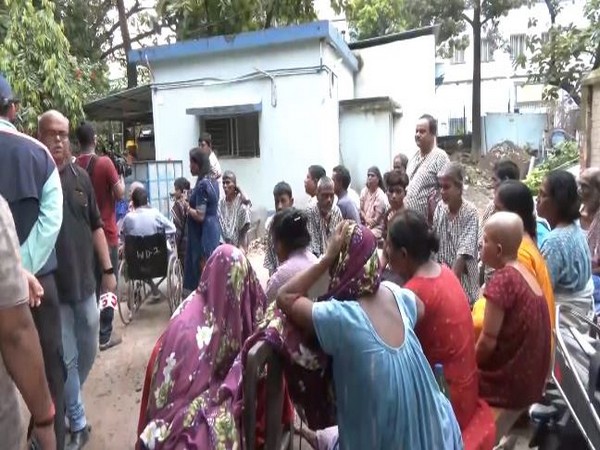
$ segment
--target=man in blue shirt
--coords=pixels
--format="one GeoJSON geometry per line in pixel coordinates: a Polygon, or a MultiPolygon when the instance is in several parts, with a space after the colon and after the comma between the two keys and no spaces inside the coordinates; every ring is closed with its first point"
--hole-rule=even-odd
{"type": "MultiPolygon", "coordinates": [[[[20,247],[23,268],[34,274],[42,286],[44,293],[40,306],[32,309],[32,315],[39,335],[49,387],[59,418],[64,412],[64,386],[66,374],[63,358],[60,313],[57,290],[54,277],[57,265],[54,247],[61,226],[63,213],[63,197],[59,175],[54,162],[47,148],[38,141],[22,133],[18,132],[12,123],[16,118],[18,100],[14,96],[6,79],[0,74],[0,193],[8,203],[14,220],[20,247]]],[[[57,448],[63,449],[65,436],[65,420],[55,420],[55,428],[57,448]]]]}

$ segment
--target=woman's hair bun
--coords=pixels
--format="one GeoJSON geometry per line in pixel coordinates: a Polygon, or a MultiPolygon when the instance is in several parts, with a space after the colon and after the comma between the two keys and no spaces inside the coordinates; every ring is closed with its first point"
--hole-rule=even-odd
{"type": "Polygon", "coordinates": [[[439,239],[435,232],[431,229],[430,228],[427,232],[426,239],[426,244],[430,251],[430,252],[435,253],[439,252],[439,246],[440,244],[439,239]]]}

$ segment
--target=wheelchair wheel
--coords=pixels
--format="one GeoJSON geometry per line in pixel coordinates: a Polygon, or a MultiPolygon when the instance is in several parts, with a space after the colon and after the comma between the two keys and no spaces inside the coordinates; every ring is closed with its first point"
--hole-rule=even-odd
{"type": "Polygon", "coordinates": [[[119,266],[118,301],[118,312],[121,320],[124,325],[127,325],[131,322],[132,318],[131,310],[129,306],[130,302],[129,298],[131,297],[132,293],[131,284],[134,282],[128,280],[125,260],[121,259],[119,266]]]}
{"type": "Polygon", "coordinates": [[[175,257],[171,257],[169,261],[167,276],[167,293],[170,311],[171,315],[175,311],[181,302],[182,298],[182,273],[180,261],[175,257]]]}

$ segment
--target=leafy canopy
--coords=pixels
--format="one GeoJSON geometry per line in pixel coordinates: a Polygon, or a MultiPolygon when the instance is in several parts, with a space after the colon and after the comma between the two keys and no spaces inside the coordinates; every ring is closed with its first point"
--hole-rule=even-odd
{"type": "Polygon", "coordinates": [[[84,99],[102,86],[103,78],[97,64],[87,59],[78,59],[71,54],[69,42],[63,32],[62,26],[55,21],[53,3],[48,0],[37,0],[35,6],[33,0],[4,0],[3,16],[6,27],[0,52],[0,72],[5,74],[14,91],[21,98],[21,104],[18,124],[25,132],[33,133],[37,125],[37,117],[47,109],[56,109],[62,112],[75,124],[83,118],[83,109],[84,99]]]}

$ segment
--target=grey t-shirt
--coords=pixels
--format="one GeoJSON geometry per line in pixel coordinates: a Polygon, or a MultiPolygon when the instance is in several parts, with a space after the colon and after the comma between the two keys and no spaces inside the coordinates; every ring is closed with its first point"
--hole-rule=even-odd
{"type": "MultiPolygon", "coordinates": [[[[13,219],[8,205],[4,198],[0,196],[0,310],[13,307],[27,302],[29,294],[27,282],[22,271],[18,240],[13,219]]],[[[17,449],[22,443],[24,433],[16,387],[5,366],[2,357],[0,356],[0,410],[0,450],[10,450],[17,449]]]]}

